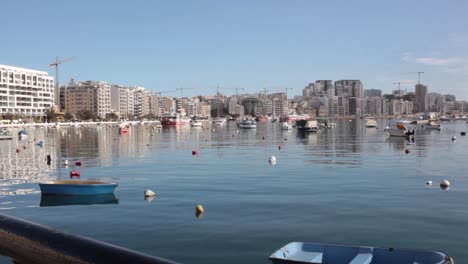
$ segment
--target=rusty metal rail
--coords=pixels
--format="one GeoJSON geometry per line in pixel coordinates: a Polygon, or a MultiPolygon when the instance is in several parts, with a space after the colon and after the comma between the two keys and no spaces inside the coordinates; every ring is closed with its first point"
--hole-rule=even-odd
{"type": "Polygon", "coordinates": [[[11,216],[0,214],[0,254],[11,258],[16,263],[26,264],[27,263],[35,264],[46,263],[94,263],[98,264],[105,263],[127,263],[178,264],[172,261],[152,256],[128,249],[82,236],[76,235],[11,216]]]}

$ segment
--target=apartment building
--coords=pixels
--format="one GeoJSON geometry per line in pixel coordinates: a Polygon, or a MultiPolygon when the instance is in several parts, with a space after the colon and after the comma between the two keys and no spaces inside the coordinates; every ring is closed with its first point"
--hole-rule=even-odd
{"type": "Polygon", "coordinates": [[[135,115],[135,94],[134,89],[130,89],[130,88],[118,85],[111,85],[111,111],[117,113],[121,118],[125,118],[131,117],[135,115]]]}
{"type": "Polygon", "coordinates": [[[72,81],[68,86],[62,88],[61,91],[64,96],[64,111],[72,114],[76,114],[84,110],[90,111],[95,115],[102,118],[105,118],[107,113],[111,113],[111,91],[110,84],[100,81],[94,81],[76,82],[72,81]]]}
{"type": "Polygon", "coordinates": [[[360,80],[340,80],[335,82],[335,95],[338,96],[351,97],[362,98],[364,94],[363,90],[363,86],[360,80]]]}
{"type": "Polygon", "coordinates": [[[48,76],[47,72],[23,68],[4,65],[0,65],[0,114],[10,114],[30,116],[45,116],[48,110],[52,109],[54,105],[54,79],[52,76],[48,76]]]}

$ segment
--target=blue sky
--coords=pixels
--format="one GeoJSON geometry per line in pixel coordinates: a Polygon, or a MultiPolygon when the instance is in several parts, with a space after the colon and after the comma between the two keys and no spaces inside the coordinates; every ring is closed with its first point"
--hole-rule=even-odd
{"type": "Polygon", "coordinates": [[[0,64],[44,70],[55,76],[55,70],[47,66],[57,57],[75,57],[60,67],[60,79],[63,84],[73,77],[78,80],[100,80],[123,85],[139,85],[155,91],[175,90],[165,95],[177,96],[176,88],[191,88],[184,91],[184,95],[214,94],[218,83],[223,93],[235,95],[235,87],[245,88],[244,92],[254,92],[265,89],[272,91],[287,87],[295,89],[289,95],[300,94],[305,85],[318,79],[361,79],[365,89],[381,89],[388,92],[396,88],[393,82],[402,82],[402,89],[413,90],[418,75],[401,73],[423,71],[422,82],[428,85],[430,92],[457,94],[457,99],[468,99],[468,1],[411,1],[403,0],[381,1],[295,1],[222,1],[216,0],[184,1],[7,1],[2,3],[0,50],[0,64]]]}

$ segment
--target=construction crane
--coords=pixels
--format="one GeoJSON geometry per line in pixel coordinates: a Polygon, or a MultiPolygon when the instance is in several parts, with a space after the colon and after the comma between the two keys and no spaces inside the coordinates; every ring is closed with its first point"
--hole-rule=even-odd
{"type": "Polygon", "coordinates": [[[420,71],[419,71],[417,72],[412,72],[402,73],[405,74],[418,74],[418,84],[420,84],[420,75],[425,73],[420,71]]]}
{"type": "Polygon", "coordinates": [[[236,97],[238,97],[238,91],[241,90],[246,90],[243,88],[235,88],[236,92],[236,97]]]}
{"type": "Polygon", "coordinates": [[[53,67],[55,67],[56,71],[56,86],[54,94],[55,98],[55,104],[58,105],[59,99],[59,65],[69,61],[74,60],[74,57],[72,57],[60,60],[58,56],[57,56],[55,61],[48,66],[53,67]]]}
{"type": "Polygon", "coordinates": [[[159,96],[161,96],[162,93],[167,93],[175,91],[173,90],[165,90],[167,91],[163,91],[155,92],[153,93],[159,96]]]}
{"type": "Polygon", "coordinates": [[[286,98],[288,98],[288,90],[293,90],[293,88],[286,88],[288,87],[285,88],[286,94],[286,98]]]}
{"type": "Polygon", "coordinates": [[[402,95],[400,93],[400,84],[402,83],[398,82],[394,82],[393,84],[395,85],[396,83],[398,86],[398,96],[402,95]]]}
{"type": "Polygon", "coordinates": [[[193,88],[178,88],[175,90],[180,90],[181,94],[181,97],[184,97],[182,96],[183,90],[191,89],[193,88]]]}

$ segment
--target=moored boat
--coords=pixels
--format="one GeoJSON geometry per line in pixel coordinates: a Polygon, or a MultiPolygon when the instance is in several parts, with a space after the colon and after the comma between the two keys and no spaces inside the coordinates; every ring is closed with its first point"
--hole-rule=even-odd
{"type": "Polygon", "coordinates": [[[113,193],[118,184],[117,183],[97,181],[85,180],[55,180],[49,182],[39,183],[42,194],[68,195],[91,195],[98,194],[113,193]]]}
{"type": "Polygon", "coordinates": [[[410,249],[388,248],[379,247],[339,245],[315,243],[297,242],[291,242],[273,253],[269,258],[275,264],[297,263],[332,264],[413,264],[417,263],[432,264],[452,264],[455,262],[446,253],[439,251],[430,251],[410,249]]]}
{"type": "Polygon", "coordinates": [[[119,126],[119,130],[120,134],[126,134],[130,131],[129,130],[130,125],[128,123],[124,122],[122,123],[120,123],[119,126]]]}
{"type": "Polygon", "coordinates": [[[296,126],[299,131],[306,132],[317,132],[319,128],[318,129],[318,124],[317,120],[296,120],[296,126]]]}
{"type": "Polygon", "coordinates": [[[282,122],[281,125],[281,129],[284,130],[290,130],[292,129],[292,125],[287,122],[282,122]]]}
{"type": "Polygon", "coordinates": [[[365,119],[366,121],[366,127],[368,128],[372,128],[377,127],[377,121],[375,119],[371,118],[367,118],[365,119]]]}
{"type": "Polygon", "coordinates": [[[180,116],[179,119],[179,125],[187,125],[191,123],[191,121],[190,117],[186,116],[180,116]]]}
{"type": "Polygon", "coordinates": [[[161,123],[163,127],[173,127],[179,125],[180,119],[179,121],[179,116],[175,114],[167,114],[162,116],[161,123]]]}
{"type": "Polygon", "coordinates": [[[239,128],[249,129],[253,129],[256,128],[256,121],[252,119],[246,118],[244,119],[243,119],[238,123],[237,124],[239,128]]]}
{"type": "Polygon", "coordinates": [[[203,125],[202,121],[196,120],[191,120],[190,123],[191,127],[202,127],[203,125]]]}
{"type": "Polygon", "coordinates": [[[20,140],[22,140],[27,139],[28,135],[27,131],[25,129],[21,129],[23,130],[19,131],[18,136],[20,140]]]}
{"type": "Polygon", "coordinates": [[[401,137],[405,137],[410,138],[408,137],[413,137],[415,133],[414,130],[409,130],[405,125],[405,124],[399,122],[399,123],[396,124],[396,128],[387,128],[385,131],[390,135],[388,136],[401,137]]]}
{"type": "Polygon", "coordinates": [[[115,195],[116,194],[110,193],[103,193],[105,194],[87,195],[64,195],[42,194],[41,196],[40,207],[51,206],[56,206],[77,205],[81,205],[104,204],[118,204],[118,200],[115,195]]]}
{"type": "Polygon", "coordinates": [[[226,120],[227,122],[226,118],[219,117],[215,117],[217,118],[212,119],[212,123],[215,125],[222,125],[226,124],[226,120]]]}
{"type": "Polygon", "coordinates": [[[10,130],[9,130],[5,128],[0,128],[0,140],[9,140],[13,139],[13,135],[10,130]]]}

